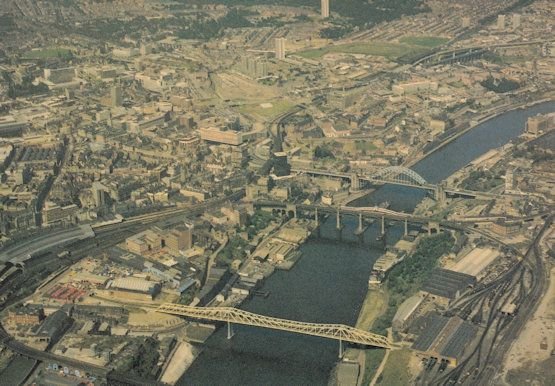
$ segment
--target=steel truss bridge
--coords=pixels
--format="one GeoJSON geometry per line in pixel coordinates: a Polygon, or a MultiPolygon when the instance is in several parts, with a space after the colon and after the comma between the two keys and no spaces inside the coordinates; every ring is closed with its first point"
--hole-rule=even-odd
{"type": "Polygon", "coordinates": [[[319,176],[349,180],[353,190],[359,190],[367,185],[378,185],[389,184],[410,187],[428,191],[432,193],[437,200],[444,200],[447,194],[470,198],[483,198],[487,199],[499,197],[498,193],[480,192],[457,189],[447,188],[440,184],[432,184],[428,182],[416,172],[408,168],[400,166],[393,166],[382,169],[370,176],[360,175],[356,173],[343,173],[326,170],[310,169],[294,169],[290,170],[295,173],[304,174],[314,176],[319,176]]]}
{"type": "Polygon", "coordinates": [[[296,173],[317,176],[324,176],[334,178],[338,178],[350,180],[353,187],[358,190],[365,182],[377,184],[393,184],[420,188],[423,189],[433,191],[437,189],[436,185],[430,184],[422,177],[419,174],[412,170],[401,166],[394,166],[382,169],[371,176],[358,175],[357,173],[343,173],[326,170],[310,169],[297,169],[293,168],[291,171],[296,173]]]}
{"type": "Polygon", "coordinates": [[[168,303],[164,303],[157,310],[158,312],[203,320],[226,322],[228,323],[228,340],[233,336],[231,324],[239,324],[272,329],[338,340],[340,344],[339,354],[342,356],[342,341],[363,345],[379,347],[388,349],[392,348],[389,339],[384,336],[375,334],[349,326],[340,324],[324,324],[301,322],[260,315],[239,309],[230,307],[194,307],[168,303]]]}

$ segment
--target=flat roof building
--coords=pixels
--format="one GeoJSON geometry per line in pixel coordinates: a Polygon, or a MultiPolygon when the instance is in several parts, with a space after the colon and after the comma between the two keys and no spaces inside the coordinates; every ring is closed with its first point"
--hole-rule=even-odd
{"type": "Polygon", "coordinates": [[[200,128],[200,138],[205,141],[236,146],[240,145],[243,141],[242,133],[237,131],[231,130],[223,130],[213,127],[208,128],[200,128]]]}

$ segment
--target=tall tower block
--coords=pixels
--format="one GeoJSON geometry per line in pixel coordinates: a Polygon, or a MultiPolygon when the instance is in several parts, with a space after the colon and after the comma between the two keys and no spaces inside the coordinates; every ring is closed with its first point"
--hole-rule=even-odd
{"type": "Polygon", "coordinates": [[[275,53],[276,59],[281,60],[285,59],[285,43],[286,39],[284,38],[276,38],[275,41],[275,53]]]}
{"type": "Polygon", "coordinates": [[[521,15],[516,13],[512,15],[512,27],[515,29],[519,28],[521,24],[521,15]]]}
{"type": "Polygon", "coordinates": [[[321,17],[324,18],[328,18],[329,16],[329,0],[321,0],[321,17]]]}
{"type": "Polygon", "coordinates": [[[506,19],[505,15],[499,14],[497,20],[497,30],[501,30],[501,31],[505,29],[505,19],[506,19]]]}

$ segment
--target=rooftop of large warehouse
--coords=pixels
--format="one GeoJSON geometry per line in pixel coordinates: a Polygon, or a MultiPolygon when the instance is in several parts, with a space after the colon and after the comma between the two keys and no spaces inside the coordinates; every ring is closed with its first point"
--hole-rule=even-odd
{"type": "Polygon", "coordinates": [[[476,278],[473,276],[441,268],[436,268],[422,286],[422,290],[433,295],[444,297],[452,300],[469,287],[476,283],[476,278]]]}

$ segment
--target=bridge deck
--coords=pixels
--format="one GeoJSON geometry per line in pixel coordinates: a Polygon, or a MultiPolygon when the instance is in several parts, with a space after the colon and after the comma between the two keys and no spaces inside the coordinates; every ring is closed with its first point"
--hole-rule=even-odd
{"type": "Polygon", "coordinates": [[[194,307],[168,303],[162,305],[156,310],[159,312],[199,319],[226,322],[267,328],[344,341],[365,345],[391,349],[391,345],[387,337],[375,334],[349,326],[340,324],[324,324],[300,322],[260,315],[245,311],[240,309],[228,307],[194,307]]]}

